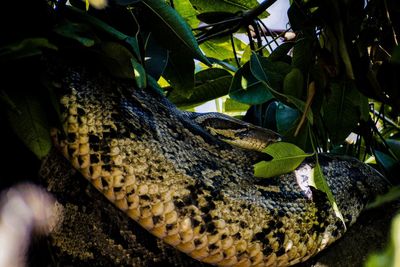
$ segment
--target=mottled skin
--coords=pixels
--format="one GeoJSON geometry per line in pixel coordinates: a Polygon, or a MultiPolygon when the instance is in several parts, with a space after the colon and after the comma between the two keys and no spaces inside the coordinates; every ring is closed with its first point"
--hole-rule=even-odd
{"type": "MultiPolygon", "coordinates": [[[[201,261],[222,266],[288,266],[306,260],[340,237],[345,231],[343,224],[335,215],[324,194],[308,186],[308,177],[314,164],[312,159],[307,160],[294,172],[270,179],[253,178],[252,164],[258,153],[231,146],[210,134],[185,113],[180,112],[159,93],[151,89],[143,90],[135,89],[131,82],[110,78],[107,74],[78,67],[65,67],[59,74],[61,78],[52,77],[58,85],[61,99],[63,130],[58,135],[58,146],[74,167],[114,204],[151,233],[192,257],[201,261]]],[[[376,194],[384,191],[387,185],[383,177],[367,166],[353,159],[321,155],[319,159],[347,226],[353,223],[368,200],[376,194]]]]}

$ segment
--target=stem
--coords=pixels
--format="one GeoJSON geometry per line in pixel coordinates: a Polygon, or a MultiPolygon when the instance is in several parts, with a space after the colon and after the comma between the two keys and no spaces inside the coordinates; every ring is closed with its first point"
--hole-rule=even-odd
{"type": "Polygon", "coordinates": [[[397,36],[395,31],[391,20],[390,15],[387,4],[387,0],[384,0],[384,3],[386,14],[387,19],[390,27],[391,27],[393,36],[394,42],[396,46],[398,45],[397,36]]]}
{"type": "Polygon", "coordinates": [[[239,69],[241,67],[240,64],[239,59],[238,59],[236,50],[233,37],[233,34],[231,34],[230,37],[231,42],[234,55],[236,63],[239,69]]]}

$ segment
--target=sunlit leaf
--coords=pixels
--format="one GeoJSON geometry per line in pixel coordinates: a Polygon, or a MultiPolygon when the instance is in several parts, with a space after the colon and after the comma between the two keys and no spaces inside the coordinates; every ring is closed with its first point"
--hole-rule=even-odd
{"type": "MultiPolygon", "coordinates": [[[[259,5],[258,0],[190,0],[192,4],[200,13],[207,12],[213,12],[218,11],[234,13],[251,9],[259,5]]],[[[262,18],[266,17],[269,14],[265,12],[259,17],[262,18]]]]}
{"type": "Polygon", "coordinates": [[[178,1],[174,1],[174,7],[176,10],[185,20],[192,28],[196,28],[200,23],[196,16],[197,14],[196,10],[193,7],[189,0],[180,0],[178,1]]]}
{"type": "Polygon", "coordinates": [[[270,145],[262,151],[273,157],[272,161],[263,161],[259,162],[254,165],[254,175],[257,177],[268,178],[272,177],[293,171],[301,164],[306,157],[312,156],[312,154],[308,154],[298,147],[292,144],[283,142],[279,142],[270,145]]]}
{"type": "Polygon", "coordinates": [[[225,102],[224,101],[224,106],[225,112],[243,112],[248,110],[250,106],[250,105],[238,102],[230,98],[227,98],[225,102]]]}
{"type": "MultiPolygon", "coordinates": [[[[207,56],[217,58],[221,60],[232,58],[234,58],[234,52],[233,50],[231,41],[229,37],[221,37],[223,38],[214,39],[206,42],[200,45],[201,49],[205,52],[207,56]]],[[[236,52],[241,51],[242,51],[246,48],[246,44],[242,41],[240,39],[234,38],[234,43],[236,51],[236,52]]]]}

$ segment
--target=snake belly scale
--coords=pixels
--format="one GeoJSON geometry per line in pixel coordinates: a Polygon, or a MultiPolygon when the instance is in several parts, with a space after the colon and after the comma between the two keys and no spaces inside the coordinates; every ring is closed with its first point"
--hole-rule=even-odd
{"type": "MultiPolygon", "coordinates": [[[[221,266],[288,266],[307,260],[341,236],[345,230],[343,222],[336,217],[325,195],[309,186],[307,180],[314,163],[312,159],[307,160],[294,172],[270,179],[258,179],[253,176],[254,151],[239,148],[222,141],[208,132],[185,113],[178,110],[160,93],[150,89],[140,90],[131,85],[132,81],[124,81],[113,78],[104,73],[81,67],[65,67],[57,81],[60,97],[63,130],[57,136],[58,147],[75,168],[114,204],[154,235],[188,255],[203,262],[221,266]]],[[[325,155],[320,155],[320,163],[347,225],[352,224],[366,203],[373,195],[386,189],[386,182],[377,172],[356,160],[325,155]]]]}

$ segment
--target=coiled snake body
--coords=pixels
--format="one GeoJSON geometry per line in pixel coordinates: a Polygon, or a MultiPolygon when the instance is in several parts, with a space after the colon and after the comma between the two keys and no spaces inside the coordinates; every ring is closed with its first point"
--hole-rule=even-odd
{"type": "MultiPolygon", "coordinates": [[[[345,230],[343,223],[335,214],[324,193],[313,189],[308,184],[308,178],[315,163],[309,158],[294,172],[270,179],[254,179],[252,165],[259,156],[256,152],[230,145],[209,133],[188,114],[178,110],[156,91],[135,89],[130,82],[118,80],[102,73],[90,72],[87,68],[71,67],[64,71],[58,85],[61,95],[63,131],[58,135],[58,145],[65,157],[100,191],[120,209],[154,235],[194,258],[207,263],[223,266],[287,266],[303,261],[314,255],[341,236],[345,230]]],[[[386,182],[377,172],[356,160],[325,155],[320,155],[319,160],[347,226],[351,225],[370,198],[386,189],[386,182]]]]}

